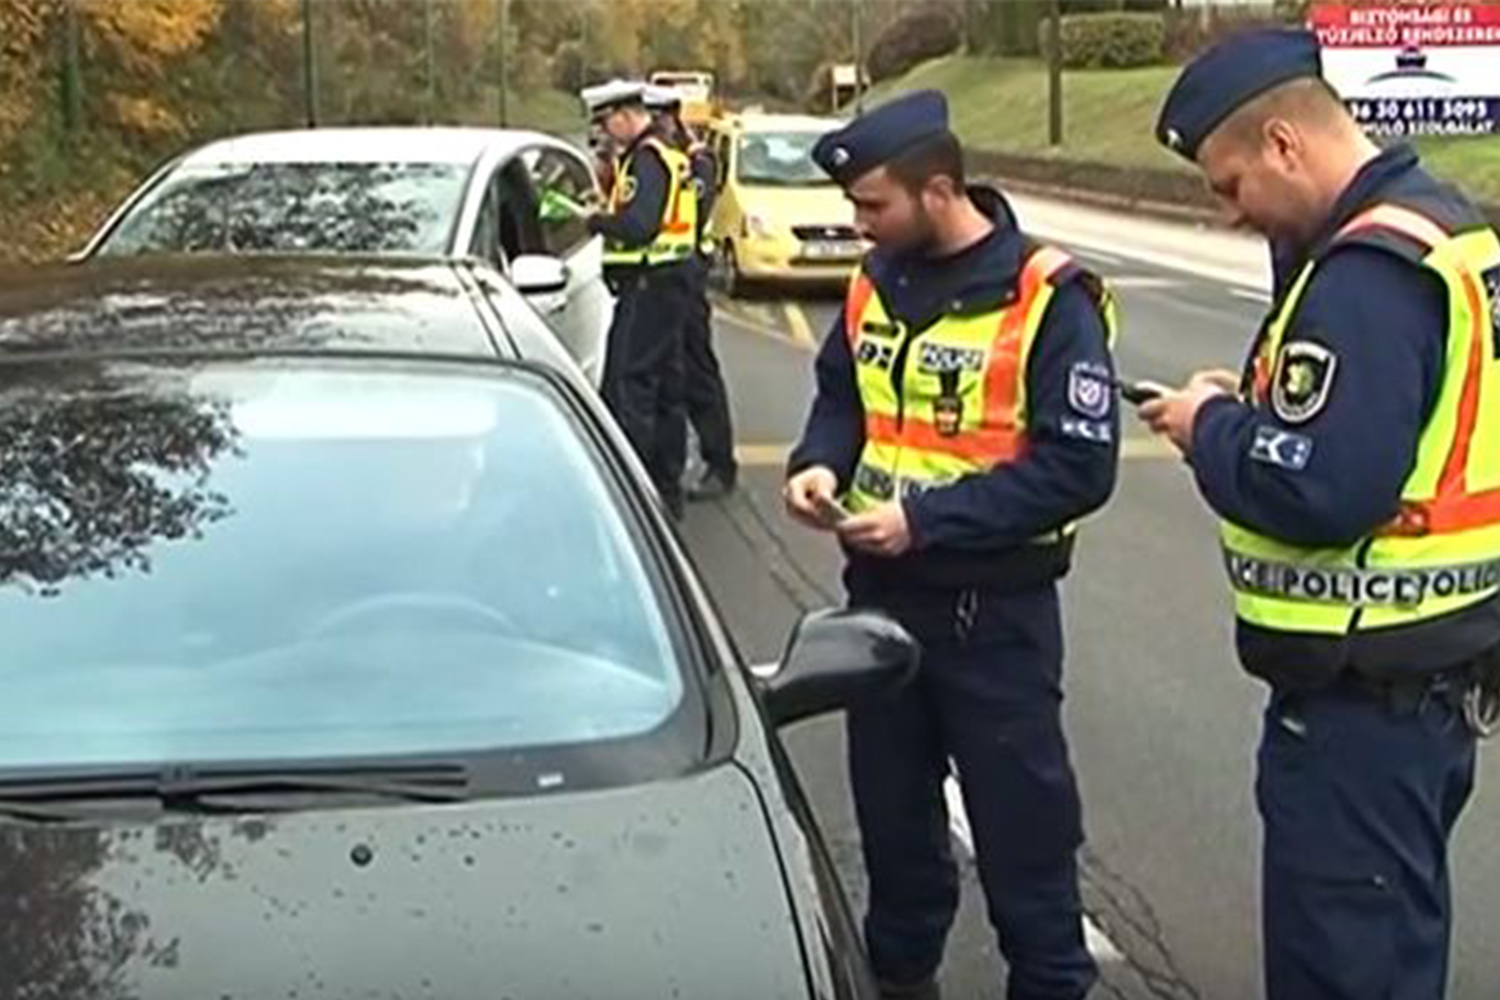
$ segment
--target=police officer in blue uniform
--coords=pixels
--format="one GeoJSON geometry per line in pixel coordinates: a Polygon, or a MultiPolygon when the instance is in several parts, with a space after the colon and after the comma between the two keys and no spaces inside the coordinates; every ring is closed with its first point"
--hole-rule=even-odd
{"type": "Polygon", "coordinates": [[[706,233],[718,190],[718,165],[710,149],[691,132],[681,117],[681,96],[672,88],[652,87],[646,93],[646,106],[655,113],[657,130],[689,157],[691,174],[698,194],[697,253],[693,261],[693,285],[684,332],[684,400],[689,421],[696,432],[704,468],[701,477],[687,488],[688,500],[720,500],[736,489],[738,472],[728,394],[713,341],[712,310],[708,295],[708,280],[713,250],[706,233]]]}
{"type": "Polygon", "coordinates": [[[667,509],[676,518],[682,517],[683,495],[681,480],[686,458],[686,420],[683,393],[683,330],[691,307],[693,234],[677,232],[674,220],[692,217],[682,209],[695,203],[686,188],[686,158],[661,139],[645,106],[646,83],[631,81],[615,81],[582,91],[592,120],[602,128],[618,151],[608,210],[587,218],[589,232],[605,237],[605,275],[618,300],[608,340],[602,394],[648,470],[667,509]]]}
{"type": "Polygon", "coordinates": [[[938,92],[917,92],[871,111],[817,143],[813,156],[854,201],[858,226],[874,243],[816,360],[816,394],[802,438],[790,459],[784,497],[791,515],[808,526],[836,533],[848,557],[844,578],[850,605],[883,608],[910,629],[924,645],[923,668],[913,685],[895,697],[858,706],[848,716],[849,766],[870,888],[864,937],[885,997],[937,997],[937,973],[956,910],[959,882],[951,848],[943,782],[956,769],[991,920],[1008,967],[1010,1000],[1074,1000],[1087,994],[1098,974],[1084,941],[1076,854],[1083,841],[1081,808],[1061,722],[1062,650],[1058,581],[1069,568],[1074,522],[1107,501],[1117,475],[1118,421],[1110,390],[1112,313],[1100,282],[1060,252],[1029,240],[999,192],[965,183],[961,147],[948,128],[946,103],[938,92]]]}
{"type": "Polygon", "coordinates": [[[1472,204],[1427,174],[1407,146],[1379,149],[1366,138],[1322,78],[1317,40],[1307,32],[1277,30],[1238,35],[1209,50],[1183,72],[1161,109],[1158,138],[1200,168],[1234,220],[1269,237],[1275,297],[1242,376],[1208,371],[1143,408],[1141,415],[1182,449],[1207,504],[1218,514],[1236,607],[1239,659],[1271,687],[1258,761],[1257,800],[1264,827],[1263,900],[1265,982],[1269,1000],[1436,1000],[1446,991],[1450,929],[1448,838],[1473,788],[1476,735],[1492,722],[1500,630],[1500,468],[1500,434],[1491,407],[1500,404],[1499,242],[1472,204]]]}

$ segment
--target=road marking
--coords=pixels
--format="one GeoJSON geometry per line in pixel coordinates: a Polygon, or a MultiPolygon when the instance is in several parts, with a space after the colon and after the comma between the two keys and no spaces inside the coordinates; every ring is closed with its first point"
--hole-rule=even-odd
{"type": "Polygon", "coordinates": [[[1270,294],[1259,290],[1232,286],[1228,286],[1227,291],[1234,297],[1263,304],[1269,304],[1272,300],[1270,294]]]}
{"type": "Polygon", "coordinates": [[[772,444],[742,444],[735,447],[736,460],[739,465],[749,467],[773,467],[785,465],[791,446],[772,444]]]}
{"type": "Polygon", "coordinates": [[[807,317],[800,305],[794,302],[783,303],[783,308],[792,339],[796,342],[811,349],[816,348],[817,344],[807,317]]]}
{"type": "MultiPolygon", "coordinates": [[[[735,451],[738,464],[748,467],[784,467],[792,445],[771,443],[745,443],[737,446],[735,451]]],[[[1180,456],[1171,444],[1161,438],[1129,436],[1122,441],[1121,460],[1135,461],[1146,460],[1175,460],[1180,456]]]]}
{"type": "MultiPolygon", "coordinates": [[[[949,814],[951,834],[971,856],[975,854],[973,836],[957,781],[951,774],[944,782],[943,791],[949,814]]],[[[1084,913],[1083,920],[1086,947],[1095,960],[1102,963],[1112,963],[1124,961],[1125,956],[1090,916],[1084,913]]]]}
{"type": "Polygon", "coordinates": [[[768,323],[763,323],[747,317],[731,307],[718,306],[714,313],[714,318],[728,322],[750,333],[775,340],[782,344],[807,353],[812,353],[817,346],[812,343],[803,343],[793,339],[787,330],[768,323]]]}
{"type": "Polygon", "coordinates": [[[1106,277],[1105,282],[1108,287],[1119,289],[1154,289],[1180,287],[1184,284],[1181,280],[1154,276],[1128,275],[1116,277],[1106,277]]]}
{"type": "Polygon", "coordinates": [[[1108,266],[1120,266],[1125,263],[1124,259],[1113,255],[1094,250],[1076,249],[1072,251],[1077,256],[1086,260],[1102,263],[1108,266]]]}

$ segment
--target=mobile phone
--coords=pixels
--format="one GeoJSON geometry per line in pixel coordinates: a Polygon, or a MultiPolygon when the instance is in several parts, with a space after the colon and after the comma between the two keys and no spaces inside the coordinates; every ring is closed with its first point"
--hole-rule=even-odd
{"type": "Polygon", "coordinates": [[[1116,385],[1122,398],[1129,403],[1136,406],[1144,404],[1160,397],[1167,391],[1166,387],[1150,381],[1135,381],[1120,379],[1116,379],[1116,385]]]}
{"type": "Polygon", "coordinates": [[[852,513],[837,500],[816,493],[812,499],[813,504],[821,518],[830,525],[837,525],[852,517],[852,513]]]}

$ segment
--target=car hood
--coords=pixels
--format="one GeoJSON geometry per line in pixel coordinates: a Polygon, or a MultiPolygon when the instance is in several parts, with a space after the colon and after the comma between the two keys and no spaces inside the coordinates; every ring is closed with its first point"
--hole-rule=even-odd
{"type": "Polygon", "coordinates": [[[637,788],[463,804],[228,817],[178,816],[163,821],[76,826],[0,824],[0,997],[87,997],[91,1000],[314,997],[466,1000],[600,998],[619,1000],[725,996],[806,997],[799,942],[757,790],[737,767],[727,766],[689,778],[637,788]]]}
{"type": "Polygon", "coordinates": [[[742,203],[746,213],[761,216],[781,228],[788,228],[795,225],[850,226],[854,221],[853,207],[847,200],[838,186],[831,185],[803,187],[757,187],[744,189],[742,203]]]}

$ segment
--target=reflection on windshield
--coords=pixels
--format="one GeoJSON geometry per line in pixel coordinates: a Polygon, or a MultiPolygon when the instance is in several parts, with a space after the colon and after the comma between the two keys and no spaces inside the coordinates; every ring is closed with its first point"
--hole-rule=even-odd
{"type": "Polygon", "coordinates": [[[154,939],[148,914],[130,907],[96,882],[99,873],[119,852],[119,840],[97,828],[73,828],[48,836],[10,835],[0,839],[0,923],[13,930],[0,935],[0,995],[9,998],[38,997],[87,997],[93,1000],[120,1000],[140,994],[128,987],[129,969],[136,961],[152,964],[175,962],[176,943],[154,939]]]}
{"type": "Polygon", "coordinates": [[[740,183],[790,186],[828,185],[834,183],[811,159],[811,152],[820,136],[817,132],[748,133],[739,140],[737,176],[740,183]]]}
{"type": "Polygon", "coordinates": [[[19,471],[0,480],[5,552],[0,601],[0,768],[360,756],[584,744],[645,734],[666,723],[683,697],[683,682],[655,589],[615,502],[569,419],[528,377],[416,376],[263,362],[252,367],[113,368],[107,381],[36,377],[0,393],[0,443],[19,471]]]}
{"type": "Polygon", "coordinates": [[[44,598],[57,597],[67,581],[151,572],[150,548],[156,541],[201,537],[206,527],[231,513],[226,496],[208,487],[210,463],[219,456],[234,453],[235,432],[222,405],[157,393],[147,387],[132,396],[118,393],[96,373],[60,391],[56,383],[40,388],[15,383],[15,369],[0,375],[11,384],[2,390],[5,419],[0,422],[0,454],[5,455],[5,472],[0,481],[0,587],[15,586],[44,598]]]}
{"type": "Polygon", "coordinates": [[[466,185],[466,170],[451,164],[277,164],[181,167],[134,207],[100,249],[105,254],[226,252],[443,254],[447,251],[466,185]]]}

